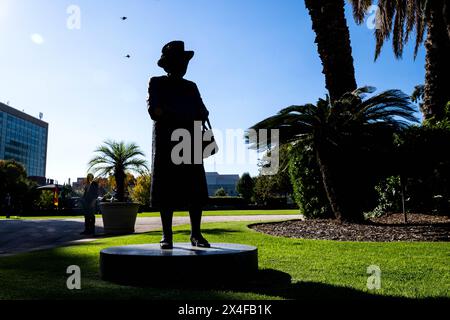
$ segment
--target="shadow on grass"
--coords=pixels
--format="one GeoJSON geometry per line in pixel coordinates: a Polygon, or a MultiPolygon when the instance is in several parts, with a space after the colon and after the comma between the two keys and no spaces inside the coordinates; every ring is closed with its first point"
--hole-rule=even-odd
{"type": "Polygon", "coordinates": [[[291,300],[296,300],[316,302],[323,301],[342,301],[346,300],[357,301],[365,301],[385,303],[424,303],[428,302],[443,303],[449,303],[450,299],[444,298],[427,298],[419,299],[372,294],[359,290],[351,288],[315,282],[292,282],[291,276],[287,273],[278,270],[270,269],[260,269],[253,278],[236,282],[230,282],[226,284],[214,283],[210,281],[200,282],[195,284],[189,283],[178,284],[168,283],[164,285],[160,284],[142,286],[136,285],[132,287],[157,289],[164,290],[189,290],[207,292],[210,299],[217,299],[216,292],[221,291],[240,293],[250,293],[291,300]]]}
{"type": "MultiPolygon", "coordinates": [[[[235,233],[239,233],[243,231],[238,230],[222,228],[208,228],[210,229],[206,229],[202,230],[202,234],[206,236],[209,235],[221,235],[235,233]]],[[[173,232],[174,236],[179,235],[190,235],[190,230],[177,230],[173,232]]],[[[161,231],[157,231],[156,234],[161,234],[161,231]]]]}
{"type": "MultiPolygon", "coordinates": [[[[66,278],[64,273],[68,265],[79,265],[83,273],[83,283],[91,283],[78,293],[82,299],[122,299],[126,300],[135,298],[153,300],[220,300],[232,298],[235,293],[237,298],[243,294],[255,294],[262,298],[263,296],[307,302],[340,301],[366,301],[378,303],[448,303],[450,299],[442,298],[433,298],[417,299],[377,295],[350,288],[315,282],[293,282],[289,274],[278,270],[270,269],[260,269],[255,276],[238,282],[223,284],[216,283],[176,284],[158,284],[150,286],[134,285],[121,285],[102,281],[99,274],[97,261],[92,256],[73,253],[69,255],[65,254],[59,250],[51,250],[40,254],[34,253],[17,256],[13,260],[7,259],[0,259],[0,270],[13,270],[19,278],[25,275],[29,282],[25,283],[10,277],[7,282],[1,284],[3,291],[0,295],[0,299],[6,297],[10,299],[71,299],[76,298],[70,290],[65,289],[66,278]],[[22,287],[16,285],[16,282],[22,283],[22,287]]],[[[220,278],[220,274],[216,275],[220,278]]]]}

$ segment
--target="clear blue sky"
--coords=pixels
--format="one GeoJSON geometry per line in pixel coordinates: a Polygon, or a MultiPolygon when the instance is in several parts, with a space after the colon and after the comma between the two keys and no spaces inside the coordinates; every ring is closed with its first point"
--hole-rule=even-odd
{"type": "MultiPolygon", "coordinates": [[[[151,153],[151,122],[146,109],[147,86],[149,77],[164,74],[156,64],[164,44],[175,39],[184,40],[187,48],[197,52],[185,77],[196,82],[211,114],[211,119],[215,127],[221,129],[243,129],[289,105],[314,102],[325,94],[324,83],[309,16],[302,1],[213,0],[0,0],[0,102],[10,101],[10,105],[34,116],[44,112],[44,120],[50,123],[48,152],[47,175],[62,182],[85,175],[88,162],[95,147],[107,138],[137,142],[149,157],[151,153]],[[70,30],[66,26],[68,5],[78,5],[81,10],[81,29],[70,30]],[[121,21],[120,16],[127,16],[129,20],[121,21]],[[132,59],[124,58],[129,53],[132,59]]],[[[411,93],[415,85],[424,82],[424,47],[421,48],[417,59],[413,61],[411,44],[406,50],[403,60],[394,60],[390,43],[386,45],[379,59],[375,64],[373,30],[355,24],[347,7],[358,86],[371,85],[381,90],[395,88],[411,93]]],[[[258,172],[255,164],[224,164],[216,166],[216,170],[222,173],[258,172]]],[[[206,169],[211,172],[215,166],[207,163],[206,169]]]]}

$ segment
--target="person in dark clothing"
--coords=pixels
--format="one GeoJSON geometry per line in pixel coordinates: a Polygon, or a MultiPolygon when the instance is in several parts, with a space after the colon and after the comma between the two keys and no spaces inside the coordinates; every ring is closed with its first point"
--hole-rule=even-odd
{"type": "Polygon", "coordinates": [[[87,183],[84,189],[84,193],[81,199],[82,206],[85,218],[85,230],[80,235],[95,235],[95,217],[97,201],[98,193],[98,183],[94,180],[94,176],[91,174],[87,174],[87,183]]]}
{"type": "Polygon", "coordinates": [[[4,201],[4,206],[6,213],[5,212],[6,219],[9,219],[11,215],[12,207],[11,195],[8,192],[5,196],[4,201]]]}
{"type": "Polygon", "coordinates": [[[189,209],[191,225],[191,242],[193,246],[210,247],[209,243],[201,234],[201,227],[202,208],[208,200],[208,193],[205,172],[202,157],[195,159],[194,143],[190,143],[192,150],[182,150],[189,154],[192,161],[177,163],[173,158],[172,151],[179,141],[172,141],[172,135],[176,129],[182,129],[194,138],[194,131],[199,129],[198,125],[203,123],[207,120],[209,113],[204,104],[196,84],[183,78],[186,73],[189,62],[194,55],[194,51],[185,51],[183,41],[174,41],[165,45],[162,50],[162,56],[157,65],[166,70],[167,76],[154,77],[150,79],[148,91],[148,111],[153,121],[152,175],[151,194],[151,205],[160,211],[163,230],[163,236],[160,243],[162,249],[173,249],[172,230],[172,219],[174,209],[189,209]]]}

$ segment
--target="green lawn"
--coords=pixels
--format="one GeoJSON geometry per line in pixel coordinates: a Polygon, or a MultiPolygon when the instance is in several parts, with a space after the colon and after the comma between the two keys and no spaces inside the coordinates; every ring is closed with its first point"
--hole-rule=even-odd
{"type": "MultiPolygon", "coordinates": [[[[205,216],[231,216],[254,215],[299,215],[299,209],[284,209],[282,210],[221,210],[213,211],[215,210],[208,211],[204,211],[203,214],[205,216]]],[[[41,217],[37,216],[21,217],[17,217],[13,216],[12,219],[22,219],[26,220],[41,219],[67,219],[80,218],[83,216],[43,216],[41,217]]],[[[140,213],[137,217],[159,217],[159,212],[146,212],[144,213],[140,213]]],[[[178,211],[174,213],[174,216],[188,216],[188,211],[178,211]]],[[[0,219],[5,219],[6,217],[0,215],[0,219]]],[[[97,217],[101,217],[99,214],[97,217]]]]}
{"type": "MultiPolygon", "coordinates": [[[[265,235],[249,229],[246,222],[213,223],[204,225],[204,234],[211,242],[225,242],[251,244],[257,246],[259,250],[260,271],[256,283],[238,288],[190,289],[172,289],[138,288],[117,285],[101,281],[98,274],[98,259],[100,249],[111,246],[155,242],[160,240],[160,232],[152,232],[145,234],[102,239],[86,244],[18,255],[10,257],[0,258],[0,299],[72,299],[142,298],[151,299],[261,299],[356,298],[388,296],[396,297],[400,300],[435,298],[439,297],[450,301],[450,243],[361,243],[291,239],[265,235]],[[70,265],[79,265],[82,271],[82,290],[72,291],[66,289],[66,268],[70,265]],[[381,269],[381,290],[369,292],[366,286],[368,274],[366,273],[368,265],[378,265],[381,269]],[[292,282],[285,282],[288,276],[292,277],[292,282]]],[[[189,236],[189,226],[175,227],[175,241],[187,241],[189,236]]]]}

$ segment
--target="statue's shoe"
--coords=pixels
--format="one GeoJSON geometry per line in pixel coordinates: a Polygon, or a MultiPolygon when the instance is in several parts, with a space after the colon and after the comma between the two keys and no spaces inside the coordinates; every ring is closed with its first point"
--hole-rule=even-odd
{"type": "Polygon", "coordinates": [[[163,249],[173,249],[173,242],[168,240],[167,240],[164,239],[160,241],[160,248],[163,249]]]}
{"type": "Polygon", "coordinates": [[[190,239],[192,246],[207,248],[210,248],[211,246],[207,240],[202,236],[198,237],[191,237],[190,239]]]}

